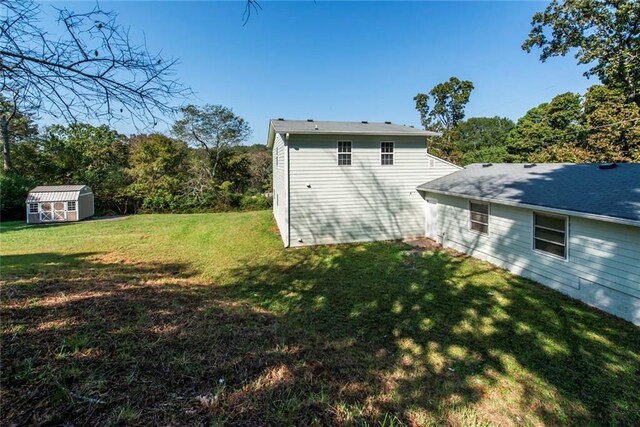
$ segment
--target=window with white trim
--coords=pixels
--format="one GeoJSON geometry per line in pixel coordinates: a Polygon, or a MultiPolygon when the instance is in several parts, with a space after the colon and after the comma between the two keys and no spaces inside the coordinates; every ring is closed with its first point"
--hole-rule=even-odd
{"type": "Polygon", "coordinates": [[[469,201],[469,229],[483,234],[488,234],[489,230],[489,203],[483,203],[475,202],[469,201]]]}
{"type": "Polygon", "coordinates": [[[75,211],[76,209],[76,201],[68,201],[67,204],[67,211],[75,211]]]}
{"type": "Polygon", "coordinates": [[[337,141],[337,158],[338,162],[337,162],[339,166],[350,165],[352,164],[352,141],[337,141]]]}
{"type": "Polygon", "coordinates": [[[279,166],[279,147],[276,147],[275,150],[274,158],[275,162],[275,166],[279,166]]]}
{"type": "Polygon", "coordinates": [[[534,212],[533,217],[534,237],[533,235],[534,245],[534,250],[540,251],[563,259],[567,259],[567,218],[562,216],[538,213],[534,212]]]}
{"type": "Polygon", "coordinates": [[[29,213],[38,213],[38,203],[29,203],[29,213]]]}
{"type": "Polygon", "coordinates": [[[394,142],[381,142],[380,145],[381,159],[380,157],[381,165],[394,165],[394,142]]]}

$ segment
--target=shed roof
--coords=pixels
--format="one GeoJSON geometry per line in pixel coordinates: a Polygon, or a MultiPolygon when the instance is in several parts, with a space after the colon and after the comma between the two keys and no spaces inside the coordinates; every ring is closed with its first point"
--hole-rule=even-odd
{"type": "Polygon", "coordinates": [[[601,169],[598,164],[549,164],[493,164],[489,166],[481,164],[472,164],[461,170],[418,186],[417,189],[429,192],[453,195],[511,205],[520,205],[552,211],[559,211],[592,218],[635,225],[640,225],[640,163],[622,163],[611,169],[601,169]]]}
{"type": "Polygon", "coordinates": [[[53,185],[49,186],[38,186],[29,191],[30,193],[41,192],[50,192],[71,191],[81,191],[86,189],[91,191],[89,187],[85,185],[53,185]]]}
{"type": "Polygon", "coordinates": [[[31,190],[27,196],[26,203],[48,202],[67,201],[72,201],[77,200],[81,194],[87,194],[91,193],[91,189],[85,185],[60,185],[56,186],[38,186],[31,190]]]}
{"type": "Polygon", "coordinates": [[[409,126],[396,124],[389,122],[367,122],[331,121],[297,120],[271,119],[270,124],[268,141],[268,145],[272,144],[276,133],[305,134],[368,135],[409,136],[436,136],[440,134],[409,126]]]}

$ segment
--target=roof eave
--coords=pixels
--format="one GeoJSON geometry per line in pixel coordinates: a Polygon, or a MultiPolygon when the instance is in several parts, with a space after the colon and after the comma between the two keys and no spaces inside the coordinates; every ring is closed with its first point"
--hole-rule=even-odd
{"type": "Polygon", "coordinates": [[[469,195],[458,193],[426,188],[421,186],[416,187],[417,190],[430,193],[441,194],[456,197],[466,198],[476,200],[503,205],[518,207],[576,217],[626,225],[640,227],[640,220],[634,220],[630,219],[597,214],[583,212],[565,209],[555,208],[539,205],[534,205],[518,202],[492,198],[469,195]]]}
{"type": "Polygon", "coordinates": [[[277,131],[277,133],[287,133],[293,135],[312,135],[316,134],[323,135],[379,135],[390,136],[409,137],[413,136],[428,137],[439,136],[438,133],[428,131],[411,133],[393,132],[382,132],[370,131],[366,132],[360,131],[323,131],[319,130],[307,131],[286,131],[277,131]]]}

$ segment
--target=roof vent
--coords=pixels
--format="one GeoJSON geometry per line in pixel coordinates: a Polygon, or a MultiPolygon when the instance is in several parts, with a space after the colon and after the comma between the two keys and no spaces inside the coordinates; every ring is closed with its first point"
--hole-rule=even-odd
{"type": "Polygon", "coordinates": [[[411,128],[414,128],[414,126],[412,125],[408,126],[411,128]]]}
{"type": "Polygon", "coordinates": [[[312,122],[315,120],[311,119],[307,119],[307,122],[312,122]]]}
{"type": "Polygon", "coordinates": [[[385,121],[385,124],[392,124],[392,122],[390,121],[385,121]]]}
{"type": "Polygon", "coordinates": [[[491,167],[494,164],[490,163],[485,163],[483,164],[482,165],[483,168],[491,167]]]}
{"type": "Polygon", "coordinates": [[[617,167],[618,166],[617,163],[613,162],[611,163],[603,163],[598,166],[600,168],[598,169],[604,170],[613,169],[617,167]]]}
{"type": "Polygon", "coordinates": [[[279,118],[276,120],[280,121],[284,121],[284,118],[279,118]]]}
{"type": "Polygon", "coordinates": [[[315,125],[315,130],[318,130],[318,125],[315,125]]]}
{"type": "Polygon", "coordinates": [[[524,164],[524,168],[532,168],[536,166],[536,163],[526,163],[528,164],[524,164]]]}
{"type": "Polygon", "coordinates": [[[368,124],[368,121],[361,121],[361,123],[366,124],[368,124]]]}

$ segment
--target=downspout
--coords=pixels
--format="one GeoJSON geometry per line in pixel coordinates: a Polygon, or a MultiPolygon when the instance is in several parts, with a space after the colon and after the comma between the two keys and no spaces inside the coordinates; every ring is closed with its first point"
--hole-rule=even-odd
{"type": "Polygon", "coordinates": [[[291,221],[290,208],[290,167],[289,144],[289,135],[288,133],[284,135],[283,141],[285,145],[285,171],[286,169],[285,178],[286,197],[285,201],[286,205],[287,227],[286,240],[285,244],[285,248],[289,248],[290,246],[291,221]]]}

